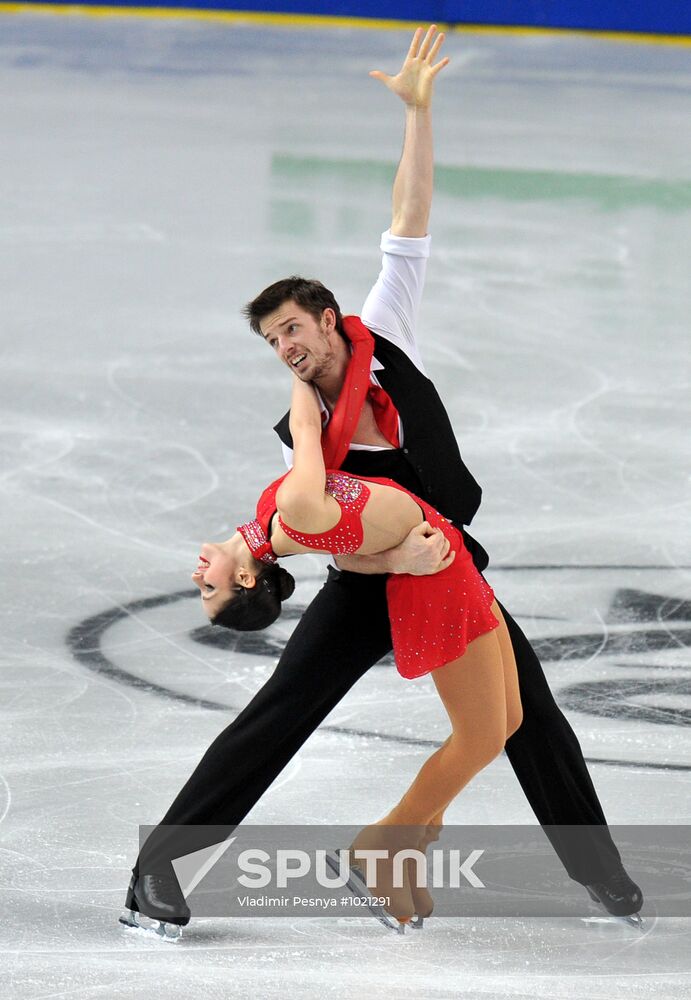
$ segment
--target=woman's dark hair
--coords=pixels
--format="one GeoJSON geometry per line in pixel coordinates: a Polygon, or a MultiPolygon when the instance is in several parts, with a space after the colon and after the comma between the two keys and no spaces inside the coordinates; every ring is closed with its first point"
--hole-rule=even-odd
{"type": "Polygon", "coordinates": [[[273,312],[288,300],[292,300],[303,309],[319,321],[325,308],[332,308],[336,316],[336,327],[339,333],[343,334],[343,322],[340,308],[332,292],[316,279],[305,279],[297,274],[274,283],[260,292],[258,296],[244,307],[243,314],[248,320],[251,328],[256,334],[262,335],[260,324],[261,319],[273,312]]]}
{"type": "Polygon", "coordinates": [[[256,578],[255,586],[251,588],[241,587],[235,597],[211,620],[211,624],[240,631],[256,631],[268,627],[279,617],[282,608],[281,603],[292,595],[296,584],[293,577],[283,568],[276,563],[265,568],[256,578]]]}

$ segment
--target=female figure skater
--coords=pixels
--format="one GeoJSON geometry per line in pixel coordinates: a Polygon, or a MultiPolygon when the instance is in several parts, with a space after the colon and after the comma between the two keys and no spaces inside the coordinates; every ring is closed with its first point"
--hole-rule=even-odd
{"type": "MultiPolygon", "coordinates": [[[[450,540],[451,550],[446,568],[432,576],[390,575],[387,580],[387,598],[396,666],[404,678],[415,678],[431,672],[453,730],[443,745],[425,762],[409,789],[387,815],[358,834],[350,850],[386,848],[391,855],[401,848],[424,850],[442,827],[444,811],[469,780],[496,757],[522,721],[517,672],[507,628],[492,590],[475,568],[459,531],[429,505],[391,480],[357,477],[324,468],[321,415],[313,386],[294,377],[290,424],[294,445],[294,467],[265,490],[258,502],[256,519],[241,526],[226,542],[204,545],[193,579],[200,589],[204,611],[212,623],[243,631],[265,628],[280,615],[281,601],[293,592],[293,578],[275,563],[277,557],[313,551],[335,554],[373,554],[396,546],[423,520],[450,540]]],[[[394,886],[392,862],[377,863],[376,895],[389,897],[386,909],[395,920],[376,914],[385,922],[399,930],[417,914],[417,924],[432,911],[432,899],[424,888],[417,886],[412,861],[404,862],[403,886],[394,886]]]]}

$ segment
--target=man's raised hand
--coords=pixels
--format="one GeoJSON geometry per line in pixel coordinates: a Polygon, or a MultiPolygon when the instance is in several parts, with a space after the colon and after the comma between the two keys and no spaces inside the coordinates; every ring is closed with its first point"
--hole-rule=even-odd
{"type": "Polygon", "coordinates": [[[423,27],[416,30],[403,65],[397,75],[390,76],[378,70],[371,71],[369,75],[380,80],[403,100],[408,107],[427,108],[431,105],[434,78],[449,63],[449,58],[445,57],[433,65],[445,37],[443,32],[434,37],[437,31],[437,25],[431,25],[425,35],[423,27]]]}

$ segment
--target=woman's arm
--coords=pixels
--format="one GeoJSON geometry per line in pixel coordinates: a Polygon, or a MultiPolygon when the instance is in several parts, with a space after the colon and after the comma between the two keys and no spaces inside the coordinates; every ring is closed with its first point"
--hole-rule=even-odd
{"type": "Polygon", "coordinates": [[[290,429],[293,440],[293,467],[275,495],[278,509],[292,527],[312,532],[319,531],[319,525],[314,523],[327,514],[325,489],[326,474],[321,443],[322,421],[315,390],[310,383],[303,382],[294,375],[290,417],[290,429]]]}

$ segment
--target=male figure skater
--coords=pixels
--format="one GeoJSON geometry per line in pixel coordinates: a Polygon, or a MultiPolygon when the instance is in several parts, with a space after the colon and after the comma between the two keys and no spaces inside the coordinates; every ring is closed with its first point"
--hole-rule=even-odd
{"type": "MultiPolygon", "coordinates": [[[[362,385],[362,373],[353,367],[365,365],[365,399],[354,426],[338,428],[347,452],[340,467],[354,474],[389,477],[428,501],[458,526],[469,524],[480,503],[481,490],[463,463],[446,411],[424,370],[414,336],[430,241],[427,232],[433,186],[431,107],[433,80],[449,60],[435,61],[445,36],[418,28],[400,72],[392,78],[378,71],[371,73],[404,101],[406,122],[403,152],[394,182],[391,229],[382,237],[383,269],[362,310],[362,321],[373,333],[373,352],[368,355],[345,338],[337,301],[321,284],[294,277],[272,285],[245,308],[250,323],[298,378],[313,382],[321,397],[326,425],[342,392],[362,385]]],[[[169,924],[185,925],[191,917],[170,864],[172,856],[164,827],[183,825],[238,825],[309,736],[359,678],[391,649],[384,574],[390,572],[433,572],[447,565],[446,549],[438,535],[428,535],[422,525],[397,549],[372,557],[341,557],[291,636],[271,678],[235,720],[215,740],[144,847],[136,865],[126,904],[130,909],[169,924]]],[[[524,722],[506,744],[507,755],[529,801],[571,878],[581,883],[608,912],[621,916],[637,913],[642,905],[642,892],[624,871],[573,731],[555,703],[533,648],[502,605],[517,663],[524,722]]],[[[488,555],[466,531],[463,538],[480,572],[488,566],[488,555]]],[[[276,428],[289,461],[291,444],[287,414],[276,428]]],[[[188,851],[209,845],[219,838],[214,834],[204,844],[199,836],[188,851]]]]}

